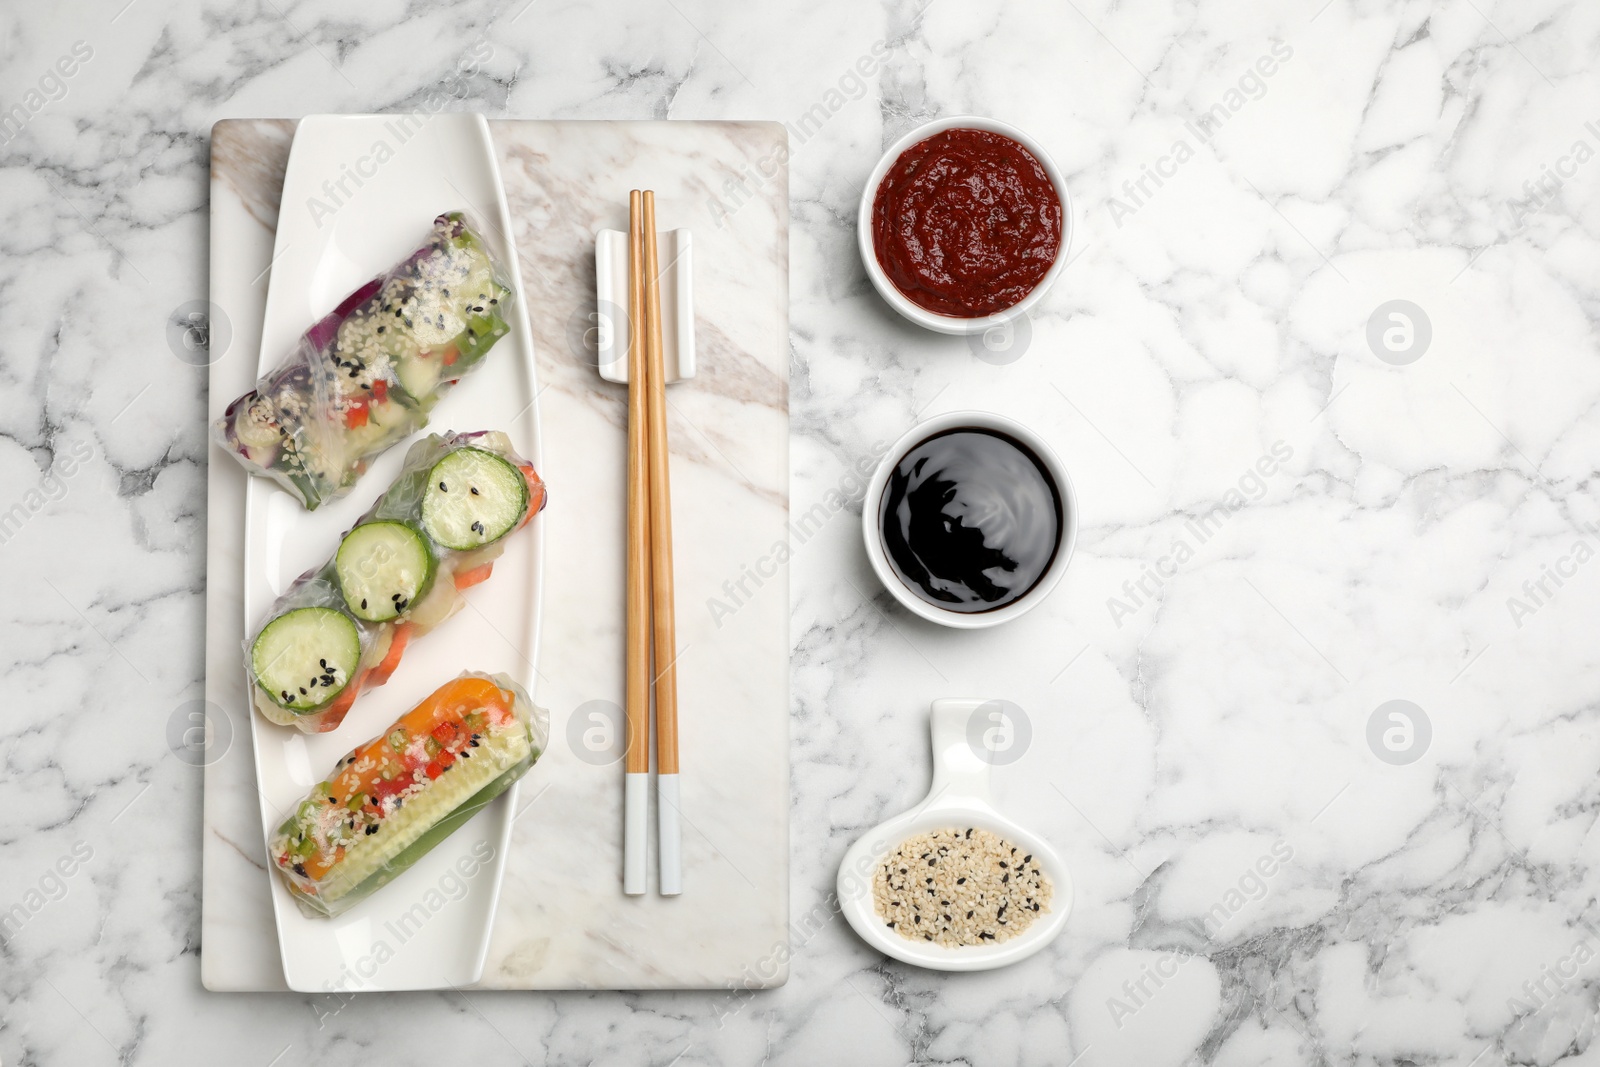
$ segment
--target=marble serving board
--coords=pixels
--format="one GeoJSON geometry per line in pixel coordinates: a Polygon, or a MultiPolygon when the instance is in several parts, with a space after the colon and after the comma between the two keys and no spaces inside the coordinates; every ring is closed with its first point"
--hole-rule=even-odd
{"type": "MultiPolygon", "coordinates": [[[[537,355],[546,481],[544,627],[533,697],[552,714],[550,748],[524,783],[482,988],[708,988],[781,984],[788,975],[788,625],[786,568],[749,569],[788,539],[788,231],[786,133],[777,123],[497,121],[490,124],[510,205],[537,355]],[[680,654],[684,894],[667,899],[652,893],[632,899],[621,894],[621,727],[626,392],[596,373],[594,232],[626,225],[629,189],[654,188],[661,225],[694,231],[699,374],[669,391],[680,654]],[[738,187],[736,204],[717,192],[738,187]]],[[[213,445],[208,476],[207,697],[210,738],[204,788],[202,978],[208,990],[284,990],[251,755],[241,652],[244,471],[213,445]]],[[[296,124],[288,120],[226,120],[212,128],[209,417],[253,384],[285,163],[296,124]]],[[[470,379],[435,410],[433,428],[472,429],[470,379]]],[[[352,146],[352,159],[382,166],[376,146],[352,146]]],[[[383,487],[361,483],[354,492],[371,497],[383,487]]]]}

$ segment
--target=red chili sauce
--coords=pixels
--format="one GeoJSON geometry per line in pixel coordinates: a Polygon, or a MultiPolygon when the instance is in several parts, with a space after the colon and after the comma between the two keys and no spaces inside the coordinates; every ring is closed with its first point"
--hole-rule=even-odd
{"type": "Polygon", "coordinates": [[[930,311],[954,317],[975,318],[999,312],[1018,303],[1041,281],[1056,259],[1061,243],[1063,206],[1041,162],[1020,143],[1004,135],[968,128],[953,128],[918,142],[901,154],[879,184],[873,207],[873,241],[878,262],[898,290],[914,303],[930,311]]]}

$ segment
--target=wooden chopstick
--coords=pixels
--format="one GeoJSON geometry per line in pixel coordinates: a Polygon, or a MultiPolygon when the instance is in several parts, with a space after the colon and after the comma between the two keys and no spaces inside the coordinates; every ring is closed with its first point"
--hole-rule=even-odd
{"type": "Polygon", "coordinates": [[[625,705],[626,729],[624,821],[624,893],[634,895],[645,893],[647,885],[648,789],[650,753],[651,615],[649,448],[645,338],[645,271],[643,235],[646,231],[640,191],[630,191],[628,440],[626,566],[626,650],[625,705]]]}
{"type": "Polygon", "coordinates": [[[652,592],[655,674],[654,686],[658,811],[659,891],[664,895],[681,894],[679,803],[679,772],[674,579],[669,453],[665,404],[665,377],[661,314],[660,271],[653,190],[643,192],[645,367],[648,430],[650,579],[652,592]]]}

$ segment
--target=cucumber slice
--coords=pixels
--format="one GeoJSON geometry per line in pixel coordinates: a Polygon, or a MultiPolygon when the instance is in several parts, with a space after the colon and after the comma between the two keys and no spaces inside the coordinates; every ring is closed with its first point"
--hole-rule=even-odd
{"type": "Polygon", "coordinates": [[[440,346],[459,336],[472,318],[487,314],[502,294],[493,278],[493,263],[480,243],[463,232],[442,244],[435,253],[418,262],[414,281],[405,309],[409,327],[418,344],[424,347],[440,346]]]}
{"type": "Polygon", "coordinates": [[[251,668],[258,685],[280,706],[298,712],[312,711],[334,701],[351,681],[361,656],[360,638],[355,622],[342,612],[326,607],[302,607],[285,613],[270,621],[257,636],[251,648],[251,668]]]}
{"type": "MultiPolygon", "coordinates": [[[[425,790],[407,800],[403,808],[388,815],[374,835],[361,835],[318,886],[318,897],[324,907],[335,907],[349,895],[365,896],[393,879],[529,770],[536,756],[527,725],[521,722],[497,736],[485,737],[478,747],[472,749],[472,759],[457,761],[425,790]]],[[[294,832],[293,819],[278,831],[286,837],[294,832]]]]}
{"type": "Polygon", "coordinates": [[[422,408],[430,407],[434,400],[442,375],[442,358],[436,354],[413,351],[398,358],[395,366],[397,379],[402,389],[422,408]]]}
{"type": "Polygon", "coordinates": [[[422,522],[427,533],[439,544],[454,550],[468,550],[496,541],[514,528],[522,520],[528,506],[528,486],[522,472],[505,459],[488,451],[468,447],[453,451],[433,466],[422,502],[422,522]]]}
{"type": "Polygon", "coordinates": [[[233,413],[232,427],[236,440],[253,449],[262,449],[277,446],[283,436],[269,400],[255,393],[249,402],[233,413]]]}
{"type": "Polygon", "coordinates": [[[337,552],[335,564],[341,592],[351,613],[364,620],[378,622],[394,619],[422,597],[431,582],[435,567],[433,555],[424,537],[410,525],[394,521],[374,521],[358,525],[345,536],[337,552]]]}

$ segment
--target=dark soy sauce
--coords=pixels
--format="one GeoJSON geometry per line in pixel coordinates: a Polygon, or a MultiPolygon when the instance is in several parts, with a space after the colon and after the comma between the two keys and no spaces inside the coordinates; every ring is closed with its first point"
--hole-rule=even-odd
{"type": "Polygon", "coordinates": [[[1007,434],[981,428],[959,428],[942,432],[913,447],[896,465],[885,488],[880,508],[882,542],[892,568],[910,590],[931,604],[954,612],[973,613],[999,609],[1023,597],[1045,574],[1058,551],[1063,522],[1060,495],[1048,471],[1033,451],[1007,434]]]}

